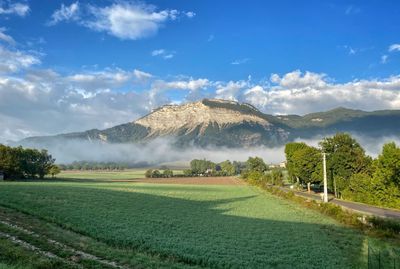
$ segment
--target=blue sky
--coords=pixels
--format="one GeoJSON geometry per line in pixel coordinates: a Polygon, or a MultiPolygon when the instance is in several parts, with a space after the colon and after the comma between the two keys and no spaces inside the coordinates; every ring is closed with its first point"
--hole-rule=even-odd
{"type": "MultiPolygon", "coordinates": [[[[263,79],[273,73],[286,73],[296,69],[325,73],[339,81],[347,81],[356,78],[372,78],[389,76],[400,72],[400,54],[391,54],[386,64],[381,64],[381,57],[388,54],[389,45],[399,42],[400,25],[398,21],[400,6],[398,1],[226,1],[151,1],[142,3],[156,5],[156,11],[168,10],[191,11],[197,14],[192,18],[180,17],[176,20],[162,22],[156,34],[135,40],[117,37],[103,32],[97,32],[70,21],[64,21],[50,27],[47,24],[55,10],[59,9],[62,3],[67,6],[76,1],[37,1],[26,2],[30,5],[30,13],[23,19],[11,15],[1,21],[11,35],[22,43],[40,38],[44,40],[45,44],[36,44],[34,48],[46,54],[43,61],[43,66],[66,72],[73,72],[85,66],[97,65],[100,69],[113,65],[126,69],[139,68],[159,76],[176,75],[184,75],[196,77],[206,77],[213,80],[237,80],[246,78],[249,74],[255,79],[263,79]],[[151,50],[163,49],[174,52],[174,57],[166,61],[159,57],[151,57],[151,50]],[[233,65],[235,61],[242,64],[233,65]]],[[[81,10],[87,2],[100,6],[108,6],[112,1],[79,1],[81,10]]]]}
{"type": "Polygon", "coordinates": [[[398,21],[400,13],[400,3],[396,1],[209,1],[202,0],[180,1],[138,1],[120,0],[98,1],[57,1],[29,0],[14,1],[2,0],[0,4],[0,66],[0,119],[5,127],[0,135],[0,140],[17,139],[27,136],[107,127],[132,120],[147,113],[157,106],[172,102],[179,103],[198,100],[205,97],[229,99],[251,103],[267,114],[303,114],[343,106],[365,110],[386,109],[400,109],[400,25],[398,21]]]}

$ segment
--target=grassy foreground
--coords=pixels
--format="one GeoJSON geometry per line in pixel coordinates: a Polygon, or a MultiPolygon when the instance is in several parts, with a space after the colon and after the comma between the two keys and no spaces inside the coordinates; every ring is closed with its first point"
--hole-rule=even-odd
{"type": "MultiPolygon", "coordinates": [[[[367,242],[371,240],[360,232],[342,225],[327,217],[271,195],[251,186],[184,185],[110,182],[48,182],[1,182],[0,187],[0,203],[3,209],[3,216],[16,219],[21,226],[25,222],[38,233],[63,243],[129,267],[140,268],[182,268],[191,267],[226,268],[366,268],[367,242]]],[[[29,236],[0,224],[0,230],[33,241],[29,236]]],[[[63,256],[70,257],[65,253],[35,239],[37,244],[63,256]]],[[[84,267],[97,268],[105,268],[89,263],[83,263],[84,267]]],[[[385,245],[385,243],[373,239],[374,244],[385,245]]]]}

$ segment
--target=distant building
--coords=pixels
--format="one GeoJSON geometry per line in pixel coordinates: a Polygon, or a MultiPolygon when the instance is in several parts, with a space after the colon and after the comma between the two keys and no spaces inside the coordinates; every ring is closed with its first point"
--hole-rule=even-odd
{"type": "Polygon", "coordinates": [[[211,175],[213,173],[213,169],[208,169],[205,171],[205,175],[211,175]]]}
{"type": "Polygon", "coordinates": [[[286,168],[286,162],[281,162],[279,165],[280,168],[286,168]]]}

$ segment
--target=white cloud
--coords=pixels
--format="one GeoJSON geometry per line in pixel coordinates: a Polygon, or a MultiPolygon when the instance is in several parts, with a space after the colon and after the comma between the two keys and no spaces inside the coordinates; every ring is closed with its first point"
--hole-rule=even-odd
{"type": "Polygon", "coordinates": [[[79,2],[75,2],[70,5],[71,6],[66,6],[62,3],[60,9],[54,11],[49,22],[49,25],[54,25],[60,22],[65,21],[77,21],[79,18],[79,8],[80,10],[79,2]]]}
{"type": "Polygon", "coordinates": [[[288,73],[281,77],[277,74],[271,74],[271,82],[276,83],[285,88],[291,89],[298,88],[302,88],[311,87],[320,88],[326,86],[326,80],[325,82],[326,74],[320,74],[309,72],[305,72],[304,76],[300,70],[295,70],[295,71],[288,73]]]}
{"type": "MultiPolygon", "coordinates": [[[[0,132],[0,139],[4,140],[11,139],[20,139],[27,135],[52,134],[98,128],[102,129],[118,124],[132,121],[150,110],[150,98],[148,92],[136,93],[132,89],[126,92],[118,90],[119,85],[108,82],[112,89],[97,88],[93,85],[98,84],[92,76],[77,75],[65,77],[51,70],[29,71],[24,77],[4,76],[0,75],[0,119],[4,125],[0,132]],[[17,130],[25,130],[26,134],[17,130]]],[[[99,75],[99,80],[112,78],[99,75]]],[[[154,101],[155,106],[160,104],[154,101]]]]}
{"type": "Polygon", "coordinates": [[[87,21],[86,25],[90,28],[97,31],[105,31],[112,35],[122,39],[130,39],[134,40],[150,36],[156,34],[161,25],[169,19],[173,19],[175,12],[167,10],[157,12],[153,6],[149,6],[142,4],[138,5],[126,3],[119,3],[106,7],[91,7],[91,12],[95,19],[87,21]]]}
{"type": "Polygon", "coordinates": [[[5,7],[3,2],[1,5],[0,3],[0,14],[10,15],[12,14],[17,15],[22,17],[26,16],[29,12],[30,10],[29,5],[28,5],[25,3],[17,3],[7,4],[5,7]]]}
{"type": "Polygon", "coordinates": [[[179,80],[167,82],[162,80],[155,81],[153,84],[152,88],[158,90],[171,90],[169,89],[187,90],[194,91],[205,88],[210,85],[210,81],[207,79],[195,79],[191,78],[187,80],[179,80]]]}
{"type": "Polygon", "coordinates": [[[116,1],[110,5],[106,6],[86,5],[81,7],[84,9],[78,16],[78,11],[81,9],[77,2],[68,7],[63,6],[53,14],[51,22],[56,23],[65,20],[74,20],[80,25],[87,27],[95,31],[108,33],[110,35],[127,40],[135,40],[144,38],[155,35],[168,21],[174,21],[183,16],[185,17],[192,18],[195,16],[195,12],[181,12],[177,10],[171,9],[158,10],[156,6],[138,2],[122,1],[116,1]]]}
{"type": "Polygon", "coordinates": [[[111,69],[110,68],[100,71],[92,71],[74,74],[65,78],[75,86],[78,87],[89,90],[104,89],[111,89],[125,86],[129,83],[132,83],[134,79],[141,82],[145,82],[147,80],[152,77],[152,75],[137,69],[130,71],[123,70],[119,68],[115,68],[111,69]]]}
{"type": "Polygon", "coordinates": [[[41,63],[40,59],[35,55],[17,50],[10,50],[0,45],[0,73],[10,73],[19,71],[40,63],[41,63]]]}
{"type": "Polygon", "coordinates": [[[176,52],[174,51],[168,51],[164,49],[156,49],[158,50],[153,50],[151,53],[152,56],[157,56],[162,58],[166,60],[172,59],[175,56],[176,52]]]}
{"type": "Polygon", "coordinates": [[[153,77],[151,74],[146,72],[135,69],[134,69],[133,73],[136,78],[141,81],[145,81],[153,77]]]}
{"type": "Polygon", "coordinates": [[[208,40],[207,38],[207,42],[210,42],[214,40],[215,38],[215,36],[213,35],[209,35],[208,40]]]}
{"type": "Polygon", "coordinates": [[[160,55],[165,54],[165,50],[163,49],[159,49],[157,50],[153,50],[151,54],[152,56],[156,56],[160,55]]]}
{"type": "Polygon", "coordinates": [[[380,80],[358,80],[341,84],[332,83],[326,75],[309,72],[303,73],[297,70],[286,74],[281,77],[275,73],[271,77],[271,82],[278,85],[266,87],[259,85],[255,85],[251,88],[245,91],[244,96],[238,100],[249,102],[265,112],[275,114],[303,114],[331,109],[341,106],[356,109],[370,110],[389,109],[400,109],[400,77],[398,76],[380,80]]]}
{"type": "Polygon", "coordinates": [[[248,83],[244,81],[229,81],[228,83],[224,84],[219,83],[216,88],[216,98],[221,99],[223,99],[237,101],[240,97],[239,95],[241,90],[243,90],[247,85],[248,87],[248,83]]]}
{"type": "Polygon", "coordinates": [[[1,40],[11,45],[15,45],[16,43],[14,39],[10,36],[4,33],[7,30],[3,27],[0,27],[0,40],[1,40]]]}
{"type": "Polygon", "coordinates": [[[396,51],[400,51],[400,44],[392,44],[391,46],[390,44],[388,51],[391,52],[396,51]]]}
{"type": "Polygon", "coordinates": [[[185,14],[188,18],[192,18],[196,16],[196,13],[189,11],[190,12],[185,12],[185,14]]]}

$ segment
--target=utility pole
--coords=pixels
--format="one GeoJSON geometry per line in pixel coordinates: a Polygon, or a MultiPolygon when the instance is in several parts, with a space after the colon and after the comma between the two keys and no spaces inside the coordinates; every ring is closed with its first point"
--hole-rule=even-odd
{"type": "Polygon", "coordinates": [[[327,183],[327,179],[326,162],[326,154],[325,152],[321,154],[323,154],[323,171],[324,187],[324,197],[323,201],[326,202],[328,202],[328,196],[327,183]]]}

